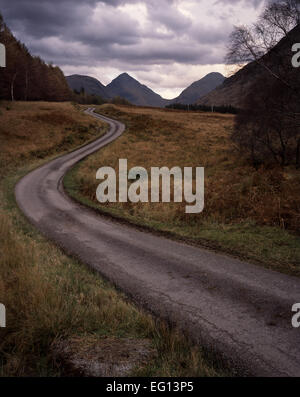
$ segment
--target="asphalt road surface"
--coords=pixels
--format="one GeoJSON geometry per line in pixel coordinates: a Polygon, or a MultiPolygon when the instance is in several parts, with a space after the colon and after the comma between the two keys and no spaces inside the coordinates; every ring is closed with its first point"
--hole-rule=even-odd
{"type": "Polygon", "coordinates": [[[19,181],[15,190],[18,205],[30,221],[44,234],[68,253],[74,255],[103,275],[145,308],[179,326],[193,339],[216,354],[240,374],[259,376],[300,376],[300,328],[292,328],[292,304],[300,302],[300,279],[268,270],[233,258],[145,232],[102,216],[70,199],[63,190],[62,180],[67,171],[79,161],[119,137],[126,128],[121,123],[93,113],[93,109],[89,109],[87,113],[109,123],[111,128],[108,133],[94,142],[71,153],[58,158],[32,172],[19,181]]]}

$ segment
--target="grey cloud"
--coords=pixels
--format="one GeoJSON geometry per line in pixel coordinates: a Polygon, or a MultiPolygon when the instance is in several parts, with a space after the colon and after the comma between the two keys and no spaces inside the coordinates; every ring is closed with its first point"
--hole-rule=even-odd
{"type": "Polygon", "coordinates": [[[74,30],[82,25],[80,24],[86,21],[88,16],[90,16],[94,7],[100,3],[104,4],[112,8],[120,5],[139,2],[136,0],[75,0],[1,0],[0,10],[9,24],[14,29],[21,30],[35,37],[45,37],[62,33],[67,26],[72,26],[74,30]]]}
{"type": "MultiPolygon", "coordinates": [[[[245,3],[245,0],[217,0],[213,3],[216,4],[220,3],[218,4],[234,5],[238,3],[245,3]]],[[[266,1],[264,0],[247,0],[246,2],[248,6],[252,6],[256,8],[264,2],[266,1]]]]}
{"type": "Polygon", "coordinates": [[[162,65],[176,62],[177,63],[197,65],[195,64],[210,64],[221,63],[224,56],[221,52],[217,51],[215,47],[198,44],[197,46],[193,45],[188,45],[182,46],[171,41],[167,43],[141,43],[134,46],[108,45],[108,44],[98,47],[95,46],[90,48],[87,54],[81,54],[77,52],[76,43],[71,43],[60,49],[54,42],[44,43],[41,49],[39,42],[34,45],[34,51],[40,53],[42,57],[49,60],[53,60],[60,65],[72,64],[76,66],[82,66],[86,65],[95,66],[101,66],[101,64],[110,64],[112,68],[121,63],[128,65],[128,69],[141,69],[146,65],[162,65]]]}
{"type": "MultiPolygon", "coordinates": [[[[200,65],[223,63],[225,43],[232,27],[221,16],[213,26],[205,26],[185,15],[176,6],[179,0],[84,0],[1,0],[0,10],[3,14],[8,24],[20,40],[24,42],[35,55],[39,55],[47,61],[52,61],[60,66],[69,65],[76,67],[87,65],[93,67],[110,64],[115,68],[121,66],[130,70],[145,69],[146,65],[164,65],[177,63],[181,64],[200,65]],[[137,15],[127,13],[118,6],[135,3],[143,3],[147,12],[147,23],[143,24],[137,15]],[[97,5],[99,9],[97,21],[94,12],[97,5]]],[[[239,0],[217,0],[224,9],[224,15],[229,6],[242,2],[239,0]]],[[[244,1],[255,7],[261,0],[244,1]]]]}
{"type": "Polygon", "coordinates": [[[188,28],[192,23],[191,19],[180,13],[177,9],[173,7],[173,3],[168,0],[161,0],[158,7],[156,0],[149,0],[146,2],[149,15],[152,20],[160,23],[167,28],[174,30],[183,30],[188,28]]]}

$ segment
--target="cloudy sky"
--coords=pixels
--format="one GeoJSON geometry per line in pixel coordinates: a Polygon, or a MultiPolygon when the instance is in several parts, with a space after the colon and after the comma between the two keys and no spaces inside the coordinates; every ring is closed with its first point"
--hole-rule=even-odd
{"type": "Polygon", "coordinates": [[[123,72],[127,72],[166,98],[173,98],[194,81],[198,80],[209,72],[216,71],[226,74],[227,70],[223,63],[228,37],[234,25],[253,23],[267,0],[101,0],[0,0],[0,10],[9,26],[18,39],[25,43],[34,55],[39,55],[45,60],[60,66],[66,75],[75,73],[88,75],[98,78],[104,85],[123,72]]]}

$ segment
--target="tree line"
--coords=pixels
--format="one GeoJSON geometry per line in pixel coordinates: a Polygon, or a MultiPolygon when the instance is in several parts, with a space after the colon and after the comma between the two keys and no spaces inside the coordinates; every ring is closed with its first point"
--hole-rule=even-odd
{"type": "Polygon", "coordinates": [[[80,104],[87,105],[100,105],[108,103],[119,105],[133,106],[131,103],[124,98],[119,96],[109,99],[105,99],[98,95],[92,94],[87,93],[84,88],[82,86],[80,90],[73,89],[73,95],[72,100],[80,104]]]}
{"type": "Polygon", "coordinates": [[[224,114],[228,113],[229,114],[237,114],[240,110],[230,105],[226,106],[227,105],[221,106],[212,106],[196,104],[189,104],[189,105],[178,103],[174,103],[169,105],[168,105],[164,108],[171,109],[187,111],[194,111],[213,112],[224,113],[224,114]]]}
{"type": "Polygon", "coordinates": [[[35,101],[39,100],[50,101],[66,101],[72,99],[72,94],[69,88],[63,73],[59,67],[48,64],[38,57],[32,56],[26,46],[16,39],[4,22],[2,15],[0,13],[0,43],[4,44],[6,51],[6,68],[0,68],[0,100],[12,100],[35,101]]]}

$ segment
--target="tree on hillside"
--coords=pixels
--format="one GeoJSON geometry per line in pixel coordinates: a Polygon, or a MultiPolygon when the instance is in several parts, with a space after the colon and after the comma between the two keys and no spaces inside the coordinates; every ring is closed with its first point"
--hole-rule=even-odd
{"type": "Polygon", "coordinates": [[[32,100],[63,101],[71,99],[71,93],[65,78],[61,70],[57,67],[47,64],[38,57],[33,57],[25,46],[15,38],[9,29],[5,24],[0,14],[0,42],[4,44],[6,48],[6,67],[0,69],[0,99],[13,100],[32,100]]]}
{"type": "MultiPolygon", "coordinates": [[[[236,26],[230,36],[230,42],[226,58],[227,64],[233,64],[242,65],[254,61],[265,67],[263,56],[273,49],[280,40],[285,37],[289,40],[289,33],[296,25],[300,23],[300,0],[277,0],[268,4],[258,21],[251,26],[236,26]]],[[[294,43],[290,41],[291,45],[294,43]]]]}
{"type": "Polygon", "coordinates": [[[122,97],[118,96],[114,97],[111,101],[111,103],[117,105],[121,105],[132,106],[132,105],[129,101],[122,97]]]}
{"type": "Polygon", "coordinates": [[[291,61],[293,56],[292,49],[293,44],[300,41],[300,27],[299,23],[300,13],[299,0],[282,0],[269,3],[256,24],[250,27],[236,27],[231,36],[227,57],[227,63],[241,64],[255,61],[261,68],[261,74],[252,85],[245,98],[241,111],[237,117],[234,132],[232,137],[242,151],[250,154],[254,165],[267,162],[274,162],[279,163],[283,166],[290,163],[294,163],[300,167],[300,77],[299,69],[294,68],[291,61]]]}

